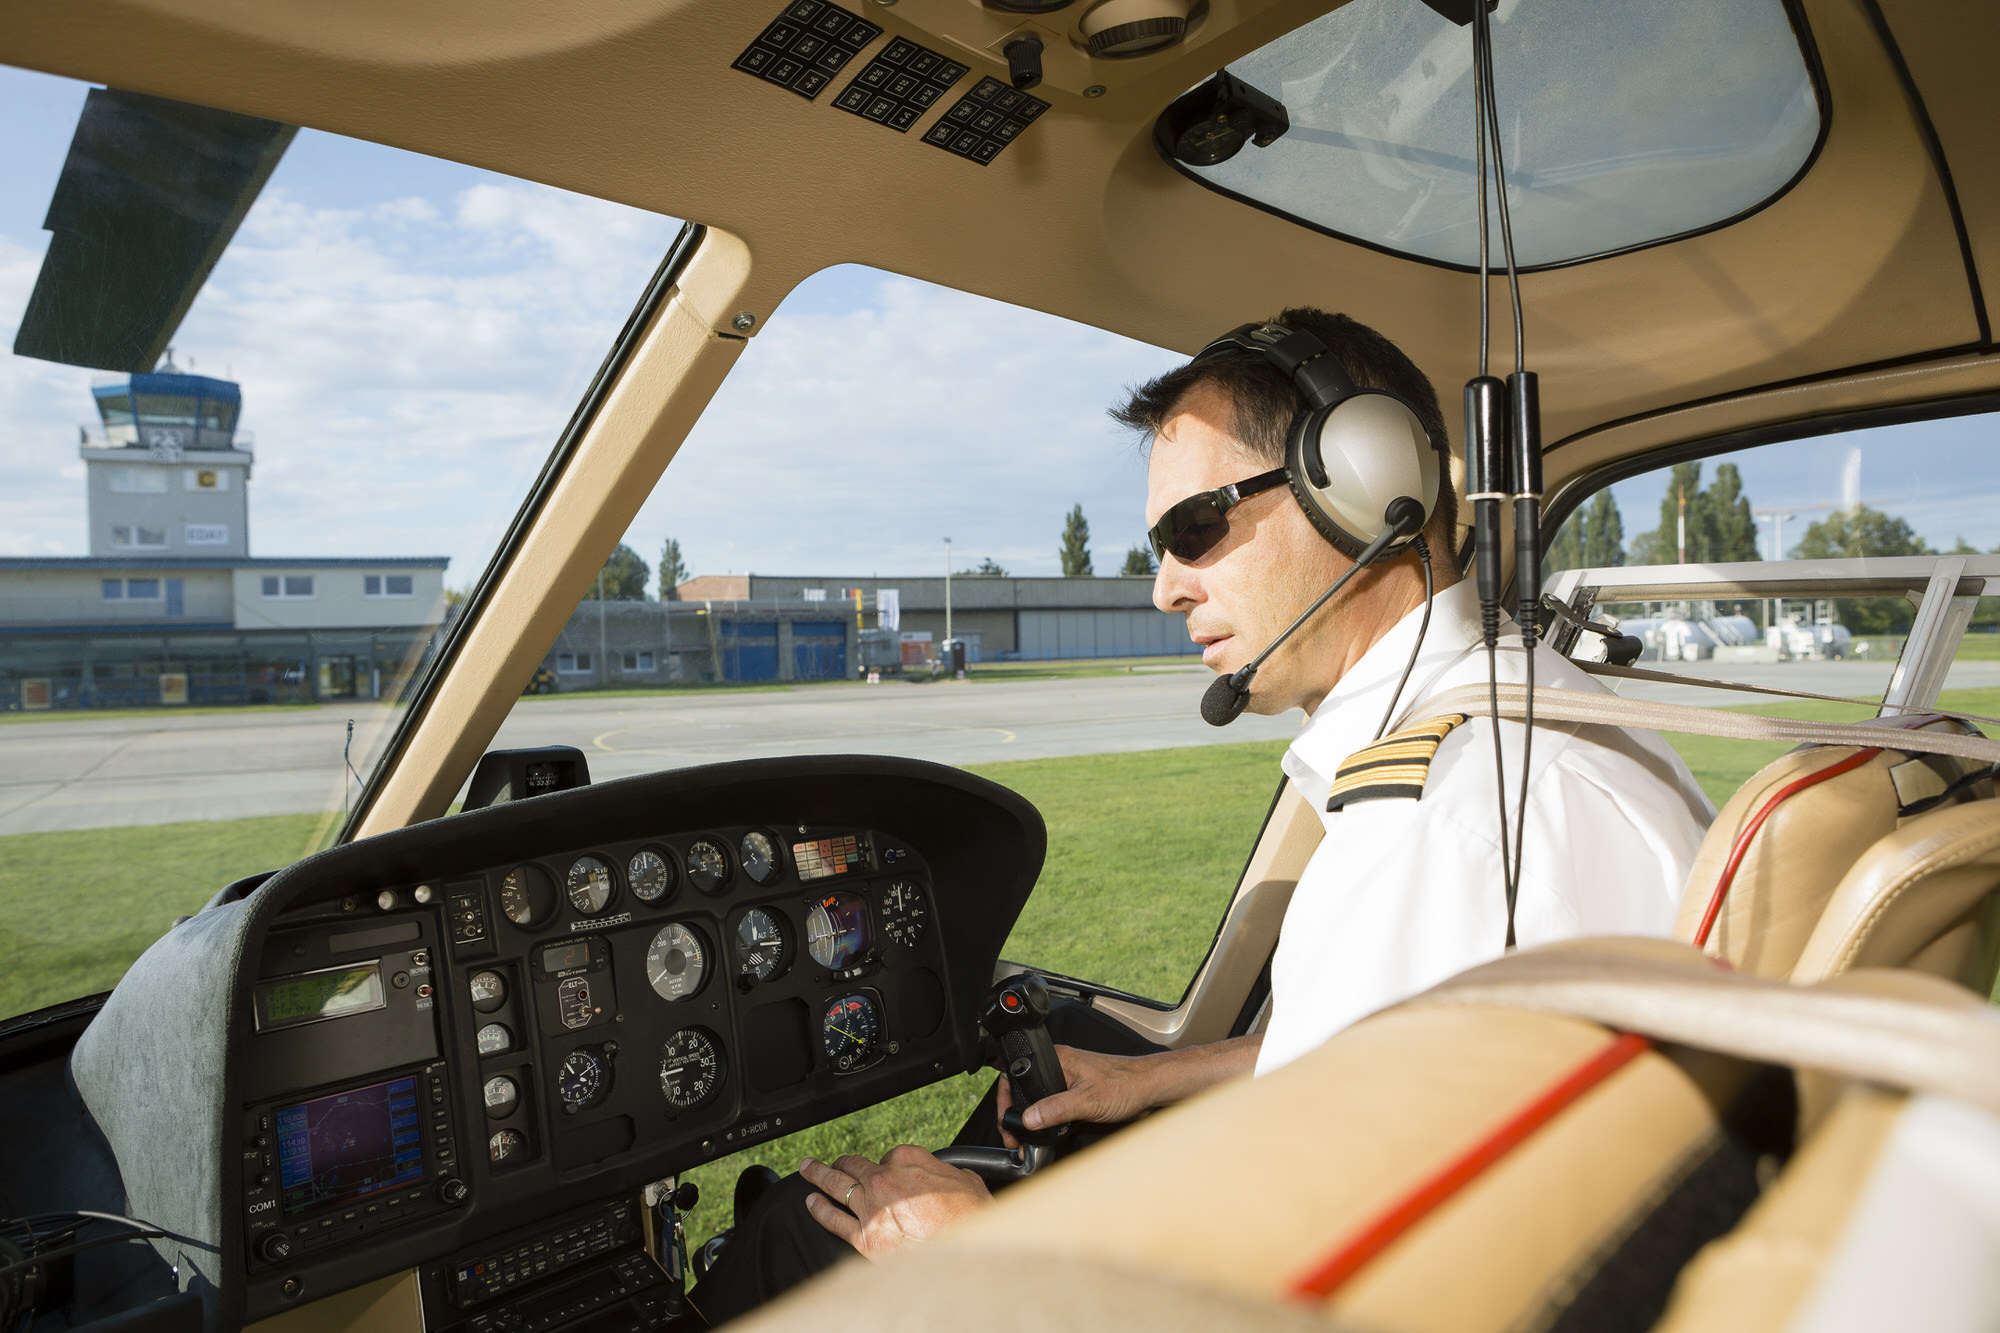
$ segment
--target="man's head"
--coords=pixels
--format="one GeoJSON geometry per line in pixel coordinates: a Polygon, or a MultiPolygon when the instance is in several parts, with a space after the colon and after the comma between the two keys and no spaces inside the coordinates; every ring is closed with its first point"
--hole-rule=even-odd
{"type": "MultiPolygon", "coordinates": [[[[1204,646],[1204,662],[1219,673],[1242,668],[1352,563],[1319,534],[1288,488],[1280,487],[1242,501],[1228,513],[1229,531],[1214,548],[1187,563],[1168,553],[1154,585],[1156,606],[1187,615],[1190,635],[1204,646]]],[[[1192,494],[1228,485],[1285,464],[1288,427],[1304,403],[1290,379],[1258,355],[1228,352],[1172,371],[1135,390],[1113,418],[1152,437],[1146,517],[1149,526],[1169,507],[1192,494]]],[[[1296,706],[1312,710],[1360,655],[1422,597],[1422,583],[1414,553],[1365,572],[1261,668],[1249,707],[1270,714],[1296,706]]],[[[1345,316],[1309,309],[1288,309],[1273,322],[1315,334],[1360,387],[1388,390],[1412,404],[1439,454],[1440,496],[1426,529],[1439,587],[1456,579],[1451,553],[1456,521],[1443,422],[1434,390],[1423,375],[1387,338],[1345,316]]]]}

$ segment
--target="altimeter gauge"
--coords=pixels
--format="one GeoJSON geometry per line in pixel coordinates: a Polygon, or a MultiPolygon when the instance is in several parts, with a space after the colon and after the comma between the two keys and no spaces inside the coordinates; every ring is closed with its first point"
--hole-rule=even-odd
{"type": "Polygon", "coordinates": [[[739,977],[761,984],[781,974],[788,964],[791,950],[789,931],[782,917],[771,909],[751,908],[739,921],[736,930],[739,977]]]}

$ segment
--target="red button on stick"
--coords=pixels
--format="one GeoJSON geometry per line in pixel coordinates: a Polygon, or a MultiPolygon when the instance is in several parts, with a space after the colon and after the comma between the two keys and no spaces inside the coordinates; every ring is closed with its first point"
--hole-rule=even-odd
{"type": "Polygon", "coordinates": [[[1008,992],[1002,995],[1002,1006],[1009,1010],[1017,1010],[1022,1003],[1016,993],[1008,992]]]}

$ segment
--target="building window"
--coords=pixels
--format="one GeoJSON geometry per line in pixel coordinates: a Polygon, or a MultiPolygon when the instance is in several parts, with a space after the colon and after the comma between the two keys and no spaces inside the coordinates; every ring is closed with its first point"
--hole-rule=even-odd
{"type": "Polygon", "coordinates": [[[642,672],[649,673],[655,671],[655,657],[652,651],[625,651],[620,654],[620,670],[626,672],[642,672]]]}
{"type": "Polygon", "coordinates": [[[119,579],[101,579],[102,597],[107,600],[114,600],[123,598],[123,582],[119,579]]]}
{"type": "Polygon", "coordinates": [[[108,483],[110,492],[116,494],[165,494],[168,489],[168,477],[165,469],[154,467],[114,467],[109,470],[108,483]]]}
{"type": "Polygon", "coordinates": [[[413,575],[365,575],[364,580],[364,596],[371,597],[405,598],[413,596],[413,575]]]}
{"type": "Polygon", "coordinates": [[[126,579],[125,596],[127,600],[159,600],[161,596],[161,582],[157,579],[126,579]]]}
{"type": "Polygon", "coordinates": [[[592,669],[592,659],[590,653],[562,653],[557,655],[557,672],[563,674],[576,674],[589,673],[592,669]]]}
{"type": "Polygon", "coordinates": [[[824,602],[826,598],[826,588],[803,588],[802,593],[802,600],[809,602],[824,602]]]}
{"type": "Polygon", "coordinates": [[[112,527],[113,547],[128,549],[165,549],[167,545],[165,529],[142,527],[121,526],[112,527]]]}
{"type": "Polygon", "coordinates": [[[263,576],[261,580],[262,596],[267,599],[311,599],[314,595],[314,576],[263,576]]]}

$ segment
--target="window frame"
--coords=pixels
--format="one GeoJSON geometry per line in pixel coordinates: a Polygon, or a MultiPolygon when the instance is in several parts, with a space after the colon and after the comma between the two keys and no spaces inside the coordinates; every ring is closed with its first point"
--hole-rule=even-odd
{"type": "Polygon", "coordinates": [[[261,599],[277,601],[299,601],[316,600],[316,575],[266,574],[260,576],[259,586],[261,599]],[[303,591],[293,591],[292,584],[303,581],[306,586],[303,591]]]}

